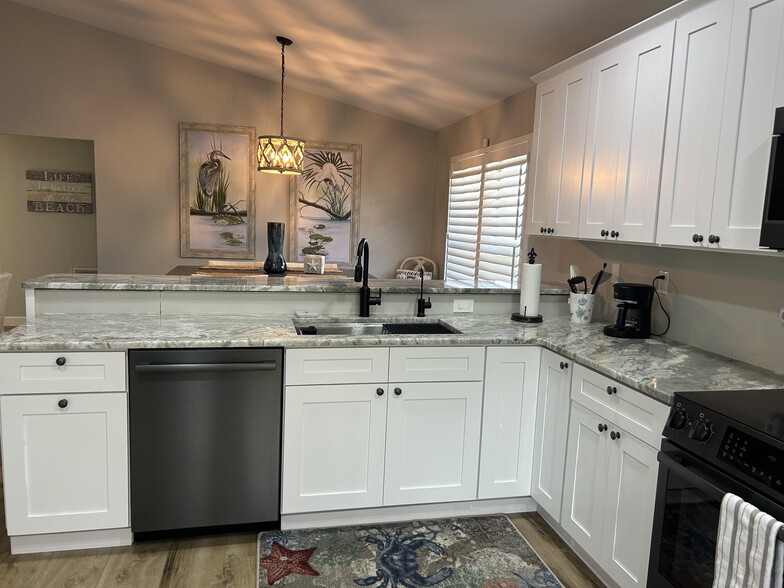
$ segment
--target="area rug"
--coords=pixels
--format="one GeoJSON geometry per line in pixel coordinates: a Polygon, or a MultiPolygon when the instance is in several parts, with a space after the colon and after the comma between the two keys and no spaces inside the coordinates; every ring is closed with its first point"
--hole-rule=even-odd
{"type": "Polygon", "coordinates": [[[549,588],[562,586],[506,516],[490,516],[483,517],[422,521],[376,526],[261,532],[258,537],[258,586],[337,587],[366,586],[381,588],[459,587],[464,588],[549,588]]]}

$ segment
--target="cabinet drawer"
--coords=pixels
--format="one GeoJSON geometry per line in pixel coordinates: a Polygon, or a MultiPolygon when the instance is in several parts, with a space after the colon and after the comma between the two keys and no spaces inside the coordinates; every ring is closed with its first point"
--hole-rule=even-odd
{"type": "Polygon", "coordinates": [[[81,392],[126,391],[126,361],[124,352],[37,352],[33,353],[0,353],[0,395],[13,394],[27,394],[61,392],[81,392]]]}
{"type": "Polygon", "coordinates": [[[327,348],[291,349],[286,351],[285,362],[285,385],[364,383],[386,382],[388,378],[389,347],[353,347],[351,348],[327,348]]]}
{"type": "Polygon", "coordinates": [[[484,372],[484,361],[485,351],[483,347],[464,347],[450,346],[448,347],[399,347],[390,349],[389,372],[389,381],[394,382],[460,381],[482,381],[484,372]]]}
{"type": "Polygon", "coordinates": [[[663,428],[669,413],[668,406],[612,379],[575,363],[572,377],[571,398],[604,418],[608,419],[653,447],[659,447],[663,428]]]}

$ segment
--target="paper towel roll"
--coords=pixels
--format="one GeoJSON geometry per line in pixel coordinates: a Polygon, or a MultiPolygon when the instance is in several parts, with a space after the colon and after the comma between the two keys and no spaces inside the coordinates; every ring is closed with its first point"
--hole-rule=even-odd
{"type": "Polygon", "coordinates": [[[520,307],[519,314],[525,316],[537,316],[539,313],[538,309],[541,285],[541,264],[534,264],[524,263],[523,266],[521,289],[520,307]]]}

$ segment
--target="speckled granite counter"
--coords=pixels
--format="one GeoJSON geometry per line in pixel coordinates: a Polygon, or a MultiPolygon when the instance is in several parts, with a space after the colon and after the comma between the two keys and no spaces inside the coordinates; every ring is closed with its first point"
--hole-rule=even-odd
{"type": "MultiPolygon", "coordinates": [[[[342,293],[358,291],[360,285],[352,280],[328,275],[318,276],[288,275],[283,277],[269,276],[238,277],[234,276],[197,276],[102,274],[50,274],[25,281],[22,287],[32,290],[113,290],[138,291],[186,291],[243,292],[283,291],[294,292],[323,292],[342,293]]],[[[501,294],[516,293],[512,289],[455,281],[427,280],[424,287],[425,294],[501,294]]],[[[375,279],[368,282],[371,288],[390,293],[417,294],[420,290],[420,282],[415,280],[375,279]]],[[[541,293],[545,295],[566,295],[570,292],[564,284],[542,284],[541,293]]]]}
{"type": "MultiPolygon", "coordinates": [[[[83,350],[123,350],[131,348],[279,346],[286,347],[350,346],[539,344],[669,404],[675,391],[769,388],[784,388],[784,374],[779,374],[736,361],[686,345],[659,338],[638,341],[608,338],[601,333],[602,324],[596,323],[586,326],[571,325],[567,317],[553,317],[538,325],[525,325],[500,316],[430,316],[427,320],[439,319],[459,330],[462,334],[416,336],[297,336],[292,315],[249,315],[47,315],[0,336],[0,351],[83,350]]],[[[365,319],[342,316],[331,319],[375,322],[416,321],[414,317],[385,317],[380,315],[365,319]]],[[[297,318],[297,322],[305,323],[330,317],[297,318]]]]}

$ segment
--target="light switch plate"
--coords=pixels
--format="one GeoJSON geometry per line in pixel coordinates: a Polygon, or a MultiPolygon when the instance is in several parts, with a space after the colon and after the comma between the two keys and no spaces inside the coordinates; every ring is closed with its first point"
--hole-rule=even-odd
{"type": "Polygon", "coordinates": [[[455,299],[453,305],[453,313],[472,313],[474,310],[474,299],[455,299]]]}

